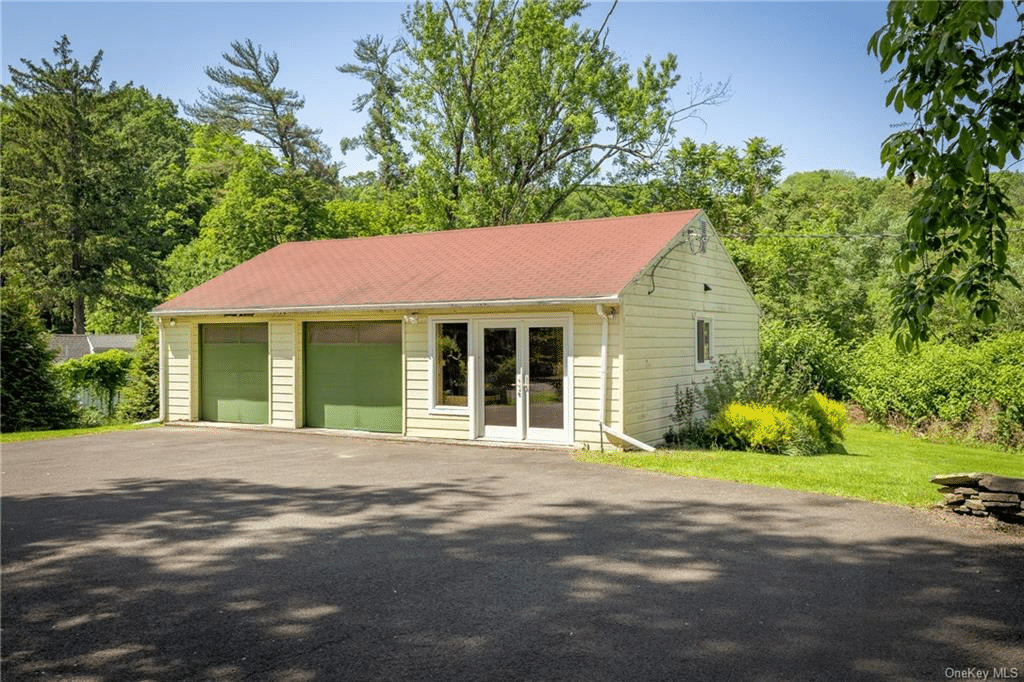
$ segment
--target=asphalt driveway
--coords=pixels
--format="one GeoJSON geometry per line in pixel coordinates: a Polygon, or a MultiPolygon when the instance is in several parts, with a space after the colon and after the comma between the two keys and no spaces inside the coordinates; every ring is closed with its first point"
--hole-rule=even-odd
{"type": "Polygon", "coordinates": [[[1024,677],[1024,543],[1021,538],[949,524],[931,513],[734,484],[675,478],[575,462],[564,452],[385,442],[306,434],[183,428],[160,429],[2,446],[2,678],[6,681],[44,678],[70,680],[920,680],[971,679],[966,673],[1024,677]]]}

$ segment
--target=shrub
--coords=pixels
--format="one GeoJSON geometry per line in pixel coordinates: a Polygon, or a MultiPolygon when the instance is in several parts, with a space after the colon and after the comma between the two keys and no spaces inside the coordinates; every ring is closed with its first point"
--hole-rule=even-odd
{"type": "Polygon", "coordinates": [[[792,440],[793,432],[793,422],[787,413],[769,406],[752,406],[739,403],[732,403],[719,413],[708,426],[708,431],[719,442],[734,449],[753,450],[765,452],[782,453],[792,440]]]}
{"type": "Polygon", "coordinates": [[[813,392],[782,407],[734,402],[722,409],[708,425],[707,434],[716,443],[726,448],[795,455],[813,455],[828,452],[843,440],[847,416],[845,406],[818,393],[813,392]]]}
{"type": "Polygon", "coordinates": [[[847,417],[846,409],[841,403],[832,400],[817,392],[812,392],[805,399],[800,411],[812,419],[816,425],[821,440],[826,447],[831,447],[844,440],[847,417]]]}
{"type": "Polygon", "coordinates": [[[979,436],[994,432],[996,441],[1005,447],[1024,447],[1024,360],[1024,333],[1013,332],[966,347],[959,342],[926,343],[913,353],[901,353],[890,339],[880,337],[869,340],[856,352],[852,396],[872,421],[888,424],[904,424],[912,428],[979,436]],[[978,420],[995,420],[995,430],[983,428],[978,420]],[[992,403],[996,406],[993,417],[992,403]]]}
{"type": "Polygon", "coordinates": [[[830,331],[812,325],[803,327],[790,337],[781,325],[765,325],[770,329],[766,335],[770,348],[759,366],[752,366],[739,359],[719,358],[712,377],[701,385],[675,389],[675,403],[671,418],[674,425],[664,435],[665,445],[705,447],[716,444],[726,447],[796,455],[809,455],[827,452],[843,440],[847,414],[842,404],[807,386],[828,385],[838,392],[846,392],[848,348],[834,337],[830,331]],[[801,352],[799,345],[805,341],[808,348],[801,352]]]}
{"type": "Polygon", "coordinates": [[[708,420],[719,414],[729,405],[735,403],[763,403],[758,387],[758,374],[757,369],[738,358],[721,358],[715,362],[713,375],[702,384],[688,386],[683,390],[677,385],[675,389],[675,400],[671,418],[673,425],[664,436],[666,445],[687,445],[703,447],[713,444],[713,438],[709,436],[707,429],[708,420]]]}
{"type": "Polygon", "coordinates": [[[805,411],[795,410],[788,413],[793,425],[792,434],[783,451],[784,454],[796,456],[809,456],[822,454],[828,451],[829,446],[822,437],[820,424],[805,411]]]}
{"type": "Polygon", "coordinates": [[[836,399],[844,400],[849,397],[851,380],[850,371],[850,347],[836,337],[830,329],[821,323],[787,325],[777,321],[763,323],[760,330],[760,360],[757,379],[758,392],[762,400],[776,401],[805,395],[808,391],[816,391],[836,399]]]}
{"type": "Polygon", "coordinates": [[[738,358],[721,358],[716,361],[713,375],[698,389],[702,400],[702,406],[706,415],[711,416],[718,414],[729,405],[736,402],[745,403],[761,402],[758,387],[757,369],[738,358]]]}
{"type": "Polygon", "coordinates": [[[134,349],[125,387],[122,391],[116,412],[118,419],[127,422],[136,422],[156,418],[159,414],[159,365],[158,332],[155,326],[150,326],[142,336],[134,349]]]}
{"type": "Polygon", "coordinates": [[[97,354],[92,354],[68,360],[57,367],[58,372],[74,390],[83,390],[98,400],[100,412],[108,419],[113,417],[118,392],[126,382],[128,372],[132,359],[131,355],[123,350],[113,349],[97,354]]]}
{"type": "Polygon", "coordinates": [[[0,432],[61,429],[74,426],[78,416],[75,404],[64,390],[54,371],[53,361],[57,353],[49,348],[44,330],[31,301],[7,287],[0,302],[0,401],[0,432]]]}
{"type": "Polygon", "coordinates": [[[996,441],[1007,448],[1024,448],[1024,333],[1018,332],[1003,335],[985,344],[988,363],[991,370],[988,377],[989,397],[1000,408],[995,418],[996,424],[996,441]]]}
{"type": "Polygon", "coordinates": [[[674,426],[669,429],[664,435],[664,443],[669,446],[692,447],[707,447],[711,442],[706,431],[704,421],[698,409],[698,401],[700,400],[701,390],[692,386],[688,386],[682,391],[678,385],[675,388],[675,401],[671,418],[674,426]]]}
{"type": "Polygon", "coordinates": [[[717,361],[714,374],[700,389],[705,414],[716,415],[729,404],[736,402],[750,404],[787,404],[800,401],[812,390],[836,399],[849,398],[851,381],[851,351],[848,345],[838,340],[830,330],[819,324],[787,326],[777,322],[768,322],[762,325],[760,335],[760,362],[756,365],[750,365],[739,359],[721,358],[717,361]]]}
{"type": "Polygon", "coordinates": [[[906,354],[900,351],[891,339],[878,337],[866,343],[859,351],[857,364],[858,376],[853,398],[865,411],[871,420],[884,422],[893,417],[898,417],[914,425],[919,425],[928,419],[938,417],[942,413],[947,419],[969,409],[970,403],[964,404],[963,397],[971,379],[961,375],[960,369],[965,363],[965,358],[958,347],[946,347],[939,344],[925,344],[915,353],[906,354]]]}

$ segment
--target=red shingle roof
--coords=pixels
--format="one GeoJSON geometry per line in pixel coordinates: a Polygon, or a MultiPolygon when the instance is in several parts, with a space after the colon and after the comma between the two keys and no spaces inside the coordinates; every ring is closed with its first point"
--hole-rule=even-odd
{"type": "Polygon", "coordinates": [[[284,243],[157,307],[153,314],[236,312],[291,309],[400,308],[458,303],[521,303],[615,298],[700,211],[693,210],[636,216],[322,241],[284,243]]]}

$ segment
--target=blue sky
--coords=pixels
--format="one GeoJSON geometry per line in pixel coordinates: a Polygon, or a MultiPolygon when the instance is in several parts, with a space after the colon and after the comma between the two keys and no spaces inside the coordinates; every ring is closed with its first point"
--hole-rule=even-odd
{"type": "MultiPolygon", "coordinates": [[[[739,146],[754,135],[786,148],[785,173],[821,169],[841,169],[876,178],[883,173],[878,159],[880,144],[900,118],[883,104],[889,85],[865,47],[871,34],[885,22],[885,3],[871,0],[858,2],[622,2],[610,21],[609,44],[634,66],[649,54],[658,59],[671,52],[678,56],[681,79],[675,101],[687,102],[686,87],[694,77],[713,82],[730,79],[734,95],[727,103],[703,111],[706,124],[690,120],[679,125],[678,136],[739,146]]],[[[85,2],[5,2],[1,3],[3,82],[9,82],[8,65],[20,66],[20,58],[50,59],[55,41],[66,32],[78,59],[86,63],[101,48],[104,52],[102,72],[105,83],[131,81],[178,103],[195,101],[209,83],[202,68],[219,63],[233,40],[249,38],[278,54],[281,63],[280,84],[300,92],[308,102],[300,117],[306,124],[323,129],[322,139],[352,172],[369,167],[360,150],[341,158],[338,139],[357,134],[365,118],[351,111],[353,99],[365,88],[361,81],[336,71],[335,66],[351,62],[355,39],[372,33],[392,39],[402,34],[401,15],[406,3],[380,2],[217,3],[85,2]]],[[[610,5],[596,1],[584,17],[584,24],[598,26],[610,5]]]]}

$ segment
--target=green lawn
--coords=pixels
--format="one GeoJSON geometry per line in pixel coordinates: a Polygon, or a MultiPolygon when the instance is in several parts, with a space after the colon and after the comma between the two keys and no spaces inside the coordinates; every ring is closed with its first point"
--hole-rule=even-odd
{"type": "Polygon", "coordinates": [[[942,500],[929,480],[934,474],[969,472],[987,472],[1010,477],[1024,477],[1024,454],[1010,454],[989,448],[934,443],[867,425],[848,425],[844,454],[832,454],[810,457],[792,457],[746,452],[722,451],[674,451],[662,450],[652,453],[604,453],[585,451],[576,453],[578,460],[657,471],[680,476],[726,480],[917,507],[928,507],[942,500]]]}
{"type": "Polygon", "coordinates": [[[86,435],[92,435],[106,432],[135,430],[154,427],[159,424],[119,424],[98,427],[45,431],[31,431],[0,434],[0,443],[6,443],[37,440],[64,438],[86,435]]]}

